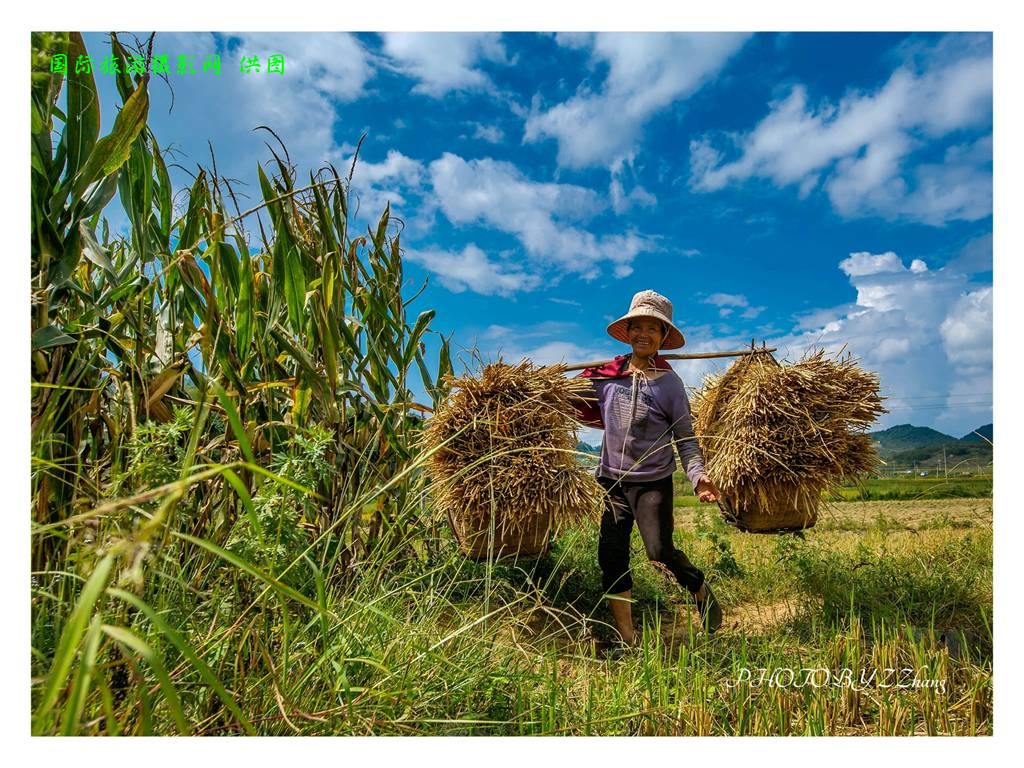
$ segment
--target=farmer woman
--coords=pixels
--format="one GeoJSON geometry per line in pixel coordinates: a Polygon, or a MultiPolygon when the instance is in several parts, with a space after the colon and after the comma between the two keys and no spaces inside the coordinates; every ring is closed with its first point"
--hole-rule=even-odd
{"type": "Polygon", "coordinates": [[[672,476],[676,466],[673,444],[701,503],[717,502],[720,493],[704,471],[703,460],[692,429],[689,403],[682,381],[657,351],[684,347],[684,336],[672,322],[672,302],[655,292],[647,289],[634,295],[628,313],[608,326],[607,332],[615,339],[629,344],[633,351],[599,367],[587,368],[580,375],[594,381],[593,399],[579,409],[581,422],[605,429],[597,478],[608,494],[600,530],[598,556],[604,587],[621,640],[629,646],[636,643],[631,614],[630,538],[635,520],[650,560],[668,569],[676,580],[693,595],[704,627],[714,633],[722,622],[722,611],[702,572],[673,543],[673,493],[672,476]]]}

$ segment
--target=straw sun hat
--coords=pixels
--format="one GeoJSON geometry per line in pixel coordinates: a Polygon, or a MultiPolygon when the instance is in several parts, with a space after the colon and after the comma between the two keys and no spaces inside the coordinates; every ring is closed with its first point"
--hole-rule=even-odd
{"type": "Polygon", "coordinates": [[[683,347],[685,343],[684,334],[672,323],[672,303],[665,297],[652,290],[645,290],[637,293],[633,296],[629,310],[626,314],[609,325],[606,331],[615,339],[629,344],[627,328],[630,319],[642,317],[654,318],[666,324],[668,331],[661,344],[661,349],[677,349],[683,347]]]}

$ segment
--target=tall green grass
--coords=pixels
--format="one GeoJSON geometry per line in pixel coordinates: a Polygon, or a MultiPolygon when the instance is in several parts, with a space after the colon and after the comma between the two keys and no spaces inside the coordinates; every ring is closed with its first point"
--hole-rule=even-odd
{"type": "MultiPolygon", "coordinates": [[[[149,78],[128,76],[127,51],[113,34],[111,44],[123,106],[110,134],[100,137],[98,92],[91,72],[62,75],[48,71],[50,56],[63,53],[72,61],[87,53],[80,33],[33,34],[32,113],[33,396],[32,400],[33,568],[42,590],[34,614],[36,672],[44,682],[35,731],[75,730],[83,703],[98,694],[107,708],[131,681],[156,673],[161,695],[178,711],[176,691],[160,665],[162,642],[147,643],[127,623],[152,608],[165,627],[160,636],[184,654],[164,611],[183,602],[215,600],[221,580],[201,586],[208,574],[227,575],[253,616],[280,600],[323,608],[328,583],[348,583],[363,560],[417,555],[414,534],[430,523],[423,514],[421,457],[412,450],[422,417],[445,392],[444,375],[452,369],[446,339],[430,365],[425,357],[432,309],[409,320],[399,241],[387,208],[372,231],[349,232],[348,177],[326,167],[300,188],[286,154],[271,150],[275,172],[256,168],[263,202],[242,214],[230,185],[213,170],[199,168],[185,205],[177,211],[161,148],[147,124],[149,78]],[[131,238],[111,238],[101,213],[116,191],[131,223],[131,238]],[[68,690],[70,659],[100,660],[68,690]],[[433,402],[414,403],[412,384],[421,384],[433,402]],[[186,592],[164,591],[164,579],[186,592]],[[75,622],[89,618],[87,635],[75,622]]],[[[185,657],[216,692],[216,674],[193,652],[185,657]]],[[[138,704],[151,720],[151,696],[142,685],[138,704]]]]}
{"type": "MultiPolygon", "coordinates": [[[[126,679],[110,693],[109,714],[104,714],[104,689],[90,691],[73,731],[83,733],[181,733],[177,710],[193,733],[370,734],[887,734],[991,732],[991,665],[989,540],[968,543],[959,559],[945,559],[961,532],[936,531],[924,546],[886,553],[882,537],[869,536],[866,551],[813,539],[749,537],[725,531],[743,575],[719,569],[714,544],[694,532],[680,536],[680,545],[707,568],[726,607],[727,627],[711,640],[700,636],[686,597],[643,561],[642,547],[634,547],[636,613],[644,643],[638,653],[611,661],[602,650],[611,633],[594,562],[595,529],[564,534],[546,559],[494,565],[466,561],[448,535],[439,535],[435,556],[422,560],[368,559],[351,582],[320,581],[312,565],[293,593],[245,560],[220,556],[227,569],[161,559],[145,602],[124,590],[107,588],[109,599],[134,608],[124,626],[155,652],[171,683],[161,688],[159,672],[117,657],[107,660],[103,686],[117,685],[115,670],[126,664],[126,679]],[[832,672],[913,668],[924,678],[944,681],[945,691],[865,685],[864,689],[753,686],[744,671],[821,668],[832,672]],[[771,626],[733,628],[737,605],[767,605],[783,596],[792,611],[771,626]],[[955,630],[957,644],[940,639],[955,630]]],[[[70,728],[63,719],[53,718],[51,730],[70,728]]],[[[40,619],[58,607],[38,607],[40,619]]]]}

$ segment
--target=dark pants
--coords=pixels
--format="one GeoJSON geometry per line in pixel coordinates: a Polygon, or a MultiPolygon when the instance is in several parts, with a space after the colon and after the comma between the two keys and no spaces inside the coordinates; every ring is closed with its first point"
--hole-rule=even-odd
{"type": "Polygon", "coordinates": [[[635,520],[650,560],[667,568],[679,583],[692,593],[698,591],[705,580],[702,571],[692,564],[683,552],[675,548],[672,539],[673,525],[672,480],[671,476],[654,482],[628,482],[597,478],[608,494],[601,523],[598,554],[604,592],[615,594],[632,589],[632,580],[629,567],[631,532],[635,520]]]}

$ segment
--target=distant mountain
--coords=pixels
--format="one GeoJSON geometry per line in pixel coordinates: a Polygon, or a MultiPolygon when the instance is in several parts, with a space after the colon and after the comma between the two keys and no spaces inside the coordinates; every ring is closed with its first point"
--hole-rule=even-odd
{"type": "Polygon", "coordinates": [[[600,455],[601,450],[600,446],[593,446],[581,441],[577,446],[576,451],[595,455],[600,455]]]}
{"type": "Polygon", "coordinates": [[[946,443],[957,442],[957,438],[926,427],[917,427],[910,424],[904,424],[868,434],[878,445],[879,453],[884,459],[898,452],[946,443]]]}
{"type": "Polygon", "coordinates": [[[993,455],[992,445],[982,442],[959,440],[953,442],[926,446],[897,452],[883,458],[888,464],[903,466],[917,466],[922,469],[943,467],[951,471],[955,469],[980,470],[991,464],[993,455]]]}
{"type": "MultiPolygon", "coordinates": [[[[983,467],[992,463],[992,445],[973,433],[959,439],[930,428],[904,424],[869,434],[876,444],[879,454],[883,461],[892,466],[943,467],[951,470],[955,467],[983,467]]],[[[992,428],[990,424],[978,428],[977,432],[987,436],[991,440],[992,428]]]]}
{"type": "Polygon", "coordinates": [[[993,424],[990,423],[979,427],[961,438],[962,441],[983,442],[993,442],[993,424]]]}

